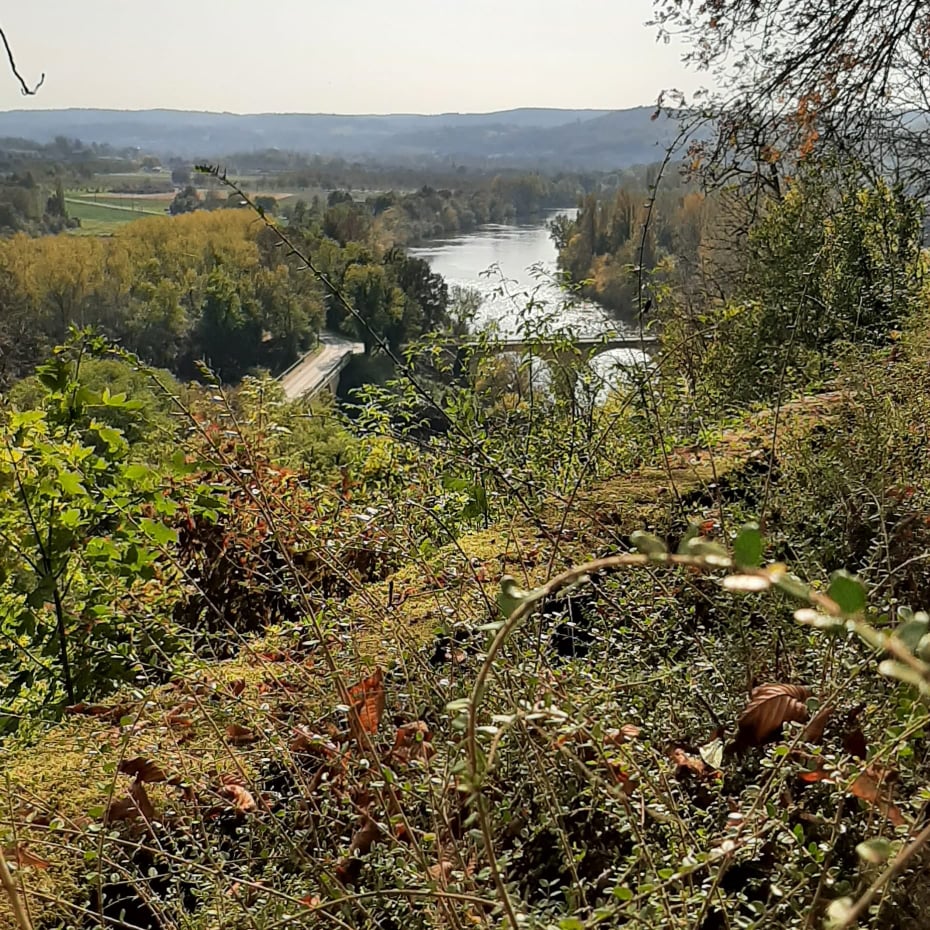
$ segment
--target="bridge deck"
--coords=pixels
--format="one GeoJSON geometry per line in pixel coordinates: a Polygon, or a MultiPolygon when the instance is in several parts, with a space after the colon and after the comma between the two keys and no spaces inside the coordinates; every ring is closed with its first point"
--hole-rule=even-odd
{"type": "Polygon", "coordinates": [[[658,339],[654,336],[647,336],[641,339],[637,336],[603,337],[570,338],[563,340],[557,338],[524,340],[508,338],[483,342],[468,342],[463,344],[463,348],[470,348],[477,351],[496,352],[521,352],[538,348],[542,349],[551,348],[567,343],[583,352],[596,349],[600,352],[614,350],[644,350],[654,348],[658,345],[658,339]]]}

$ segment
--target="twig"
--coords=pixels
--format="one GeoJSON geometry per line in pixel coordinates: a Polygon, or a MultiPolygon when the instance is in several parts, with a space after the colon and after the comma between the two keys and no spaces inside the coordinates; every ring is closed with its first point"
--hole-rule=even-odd
{"type": "Polygon", "coordinates": [[[19,72],[17,68],[11,48],[4,30],[0,26],[0,35],[7,55],[10,68],[20,85],[22,95],[27,96],[35,95],[44,82],[46,76],[44,72],[41,75],[39,80],[31,90],[19,72]]]}
{"type": "Polygon", "coordinates": [[[907,863],[926,843],[930,837],[930,824],[928,824],[908,846],[904,847],[859,899],[840,919],[834,927],[838,930],[852,926],[869,906],[876,895],[907,863]]]}
{"type": "Polygon", "coordinates": [[[19,930],[33,930],[33,925],[24,907],[23,902],[9,869],[2,847],[0,847],[0,881],[9,900],[19,930]]]}

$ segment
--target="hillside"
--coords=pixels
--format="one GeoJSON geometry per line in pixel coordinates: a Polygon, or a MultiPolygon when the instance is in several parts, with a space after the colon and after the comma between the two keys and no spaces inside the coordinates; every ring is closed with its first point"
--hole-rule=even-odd
{"type": "Polygon", "coordinates": [[[412,115],[241,114],[164,110],[127,111],[88,109],[48,110],[13,110],[0,113],[0,136],[21,137],[47,142],[61,136],[123,148],[133,146],[148,152],[193,158],[272,148],[331,156],[400,161],[454,160],[459,163],[608,169],[657,160],[661,145],[671,138],[673,124],[666,118],[652,122],[652,108],[642,107],[624,110],[519,109],[480,114],[412,115]]]}

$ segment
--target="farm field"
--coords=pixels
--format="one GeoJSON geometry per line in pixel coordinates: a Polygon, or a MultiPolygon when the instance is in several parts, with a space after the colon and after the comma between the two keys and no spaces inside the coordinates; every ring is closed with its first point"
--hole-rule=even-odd
{"type": "Polygon", "coordinates": [[[67,194],[66,203],[69,215],[81,219],[81,227],[72,232],[78,235],[107,235],[120,225],[148,216],[164,216],[171,199],[138,201],[131,203],[124,201],[120,202],[103,195],[96,195],[96,202],[91,195],[83,194],[79,195],[67,194]]]}

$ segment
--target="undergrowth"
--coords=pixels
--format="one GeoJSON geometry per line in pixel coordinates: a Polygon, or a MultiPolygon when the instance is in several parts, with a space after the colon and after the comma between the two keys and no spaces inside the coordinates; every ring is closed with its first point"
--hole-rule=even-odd
{"type": "Polygon", "coordinates": [[[929,484],[925,464],[927,319],[909,303],[906,326],[886,344],[870,327],[868,346],[845,356],[833,333],[806,346],[833,375],[822,391],[791,377],[765,406],[718,408],[723,370],[705,383],[680,378],[685,327],[667,326],[660,351],[604,392],[582,362],[541,386],[526,365],[469,364],[440,339],[393,359],[396,381],[356,393],[352,405],[288,403],[274,382],[248,378],[240,388],[179,391],[159,374],[84,332],[55,354],[26,403],[5,405],[2,470],[4,717],[0,920],[20,930],[201,930],[329,925],[353,928],[517,926],[586,930],[601,925],[700,930],[863,926],[903,930],[925,926],[930,632],[925,607],[929,484]],[[107,355],[147,377],[158,404],[85,382],[82,365],[107,355]]]}

